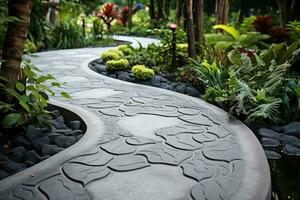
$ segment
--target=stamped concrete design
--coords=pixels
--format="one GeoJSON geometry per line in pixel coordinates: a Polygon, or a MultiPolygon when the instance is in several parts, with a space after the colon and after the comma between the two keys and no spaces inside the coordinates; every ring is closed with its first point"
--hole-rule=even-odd
{"type": "MultiPolygon", "coordinates": [[[[33,167],[0,181],[0,199],[11,200],[21,199],[78,200],[92,199],[119,200],[241,200],[263,200],[270,199],[270,177],[267,162],[262,149],[253,134],[245,125],[235,120],[230,120],[225,112],[213,106],[195,98],[160,89],[137,85],[107,78],[92,71],[88,68],[88,63],[99,56],[106,48],[87,48],[83,49],[65,50],[39,53],[31,59],[37,66],[41,65],[46,73],[51,73],[60,80],[68,81],[68,85],[62,88],[73,96],[72,100],[65,100],[59,96],[54,98],[61,101],[80,107],[79,112],[88,112],[93,116],[81,115],[87,123],[88,130],[84,137],[77,143],[64,151],[33,167]]],[[[118,39],[131,40],[135,46],[138,39],[144,46],[156,41],[152,39],[123,37],[118,39]]]]}

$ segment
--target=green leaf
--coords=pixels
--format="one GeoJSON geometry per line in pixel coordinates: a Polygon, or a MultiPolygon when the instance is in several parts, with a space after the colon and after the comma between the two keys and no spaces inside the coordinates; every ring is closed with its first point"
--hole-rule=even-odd
{"type": "Polygon", "coordinates": [[[4,128],[10,128],[18,125],[22,125],[25,121],[21,113],[11,113],[7,115],[3,118],[3,119],[1,123],[4,128]]]}
{"type": "Polygon", "coordinates": [[[25,89],[25,85],[23,83],[19,82],[17,82],[16,85],[16,89],[20,91],[21,92],[23,92],[25,89]]]}
{"type": "Polygon", "coordinates": [[[29,105],[25,102],[23,101],[19,101],[19,103],[27,112],[31,112],[30,111],[29,105]]]}
{"type": "Polygon", "coordinates": [[[59,93],[65,98],[67,99],[71,99],[71,97],[68,93],[64,92],[59,93]]]}
{"type": "Polygon", "coordinates": [[[51,85],[55,87],[61,87],[61,84],[57,82],[52,82],[51,85]]]}
{"type": "Polygon", "coordinates": [[[240,35],[239,31],[234,28],[234,27],[226,25],[218,24],[220,25],[215,25],[214,24],[213,29],[221,29],[225,31],[233,37],[233,38],[238,39],[238,38],[240,35]]]}

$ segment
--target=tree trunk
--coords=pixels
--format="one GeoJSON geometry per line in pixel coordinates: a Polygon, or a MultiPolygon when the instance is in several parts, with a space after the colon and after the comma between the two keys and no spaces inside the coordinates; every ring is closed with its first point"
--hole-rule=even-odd
{"type": "Polygon", "coordinates": [[[216,24],[228,24],[228,19],[230,4],[229,0],[216,0],[216,5],[215,9],[216,17],[216,24]]]}
{"type": "MultiPolygon", "coordinates": [[[[24,44],[27,37],[28,30],[30,25],[30,18],[33,1],[31,0],[8,0],[8,15],[16,17],[20,19],[21,21],[12,22],[8,24],[5,40],[3,47],[3,58],[7,62],[2,63],[1,70],[1,74],[8,79],[10,88],[14,88],[19,77],[20,71],[20,65],[21,65],[24,48],[24,44]]],[[[7,97],[6,101],[11,101],[11,97],[7,97]]]]}
{"type": "Polygon", "coordinates": [[[179,27],[180,24],[180,20],[182,16],[182,12],[183,4],[184,3],[183,0],[176,0],[176,25],[177,23],[179,27]]]}
{"type": "Polygon", "coordinates": [[[186,22],[187,20],[187,29],[188,47],[188,53],[189,57],[194,58],[196,57],[195,37],[194,27],[193,16],[193,0],[186,0],[187,17],[186,22]]]}
{"type": "Polygon", "coordinates": [[[155,15],[156,17],[155,12],[155,5],[154,0],[150,0],[149,9],[149,13],[151,20],[155,20],[155,15]]]}
{"type": "Polygon", "coordinates": [[[164,0],[158,0],[158,4],[157,19],[160,20],[165,20],[166,18],[165,9],[166,1],[164,0]]]}
{"type": "Polygon", "coordinates": [[[240,2],[239,15],[237,21],[237,26],[240,26],[244,19],[245,5],[245,0],[240,0],[240,2]]]}
{"type": "Polygon", "coordinates": [[[195,32],[195,39],[202,47],[204,43],[204,24],[203,26],[204,20],[203,22],[204,14],[204,0],[194,0],[194,14],[195,32]]]}
{"type": "Polygon", "coordinates": [[[131,29],[132,27],[132,23],[133,9],[133,0],[128,0],[129,13],[128,14],[128,28],[131,29]]]}
{"type": "Polygon", "coordinates": [[[282,26],[286,25],[289,19],[289,15],[291,11],[289,5],[288,7],[288,3],[292,3],[287,0],[277,0],[278,6],[280,11],[281,19],[281,24],[282,26]]]}

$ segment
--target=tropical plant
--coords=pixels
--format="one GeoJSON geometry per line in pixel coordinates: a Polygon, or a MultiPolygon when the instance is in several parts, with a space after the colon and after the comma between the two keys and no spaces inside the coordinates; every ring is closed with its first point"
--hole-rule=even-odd
{"type": "Polygon", "coordinates": [[[108,32],[112,31],[111,30],[111,25],[112,21],[118,17],[118,13],[117,6],[113,3],[105,3],[101,8],[101,9],[96,11],[96,16],[103,20],[104,23],[106,24],[108,32]]]}
{"type": "MultiPolygon", "coordinates": [[[[259,32],[248,32],[244,34],[241,34],[238,30],[231,26],[227,25],[217,25],[213,26],[213,29],[221,29],[230,35],[233,38],[224,37],[224,39],[223,40],[219,39],[215,39],[215,43],[214,43],[210,41],[207,43],[213,44],[216,49],[223,50],[229,50],[233,48],[231,47],[237,46],[250,48],[254,49],[258,49],[258,46],[263,46],[267,45],[263,42],[269,38],[269,36],[268,35],[257,33],[259,32]]],[[[211,34],[210,36],[210,40],[212,40],[212,38],[216,38],[219,34],[215,35],[215,36],[211,34]]]]}
{"type": "MultiPolygon", "coordinates": [[[[10,129],[26,128],[30,124],[34,124],[39,127],[50,127],[51,113],[47,109],[49,101],[49,94],[53,96],[56,94],[47,84],[48,81],[52,87],[61,87],[61,84],[57,82],[53,76],[49,74],[43,75],[38,75],[41,71],[37,68],[28,60],[23,60],[21,68],[21,72],[15,88],[10,88],[7,79],[3,77],[0,77],[2,82],[0,85],[1,96],[8,94],[13,97],[12,102],[0,101],[0,113],[1,131],[4,135],[0,136],[2,141],[6,141],[13,137],[12,133],[15,133],[10,129]]],[[[60,94],[66,98],[70,98],[69,94],[62,92],[60,94]]]]}
{"type": "Polygon", "coordinates": [[[270,29],[273,27],[273,20],[271,16],[256,16],[256,18],[253,22],[253,26],[255,27],[256,31],[257,31],[264,34],[268,34],[270,29]]]}
{"type": "Polygon", "coordinates": [[[294,41],[299,41],[300,39],[300,21],[291,21],[286,25],[288,32],[289,30],[290,38],[294,41]]]}
{"type": "Polygon", "coordinates": [[[192,62],[196,68],[199,75],[199,79],[203,81],[208,87],[213,87],[217,85],[222,85],[226,82],[227,78],[227,75],[224,69],[220,65],[215,62],[211,63],[213,64],[207,63],[209,62],[205,60],[202,62],[196,61],[198,60],[191,59],[192,62]]]}
{"type": "Polygon", "coordinates": [[[61,49],[77,48],[86,46],[85,45],[85,39],[82,33],[76,24],[65,22],[60,22],[60,24],[55,27],[54,32],[54,37],[55,35],[54,42],[54,48],[61,49]]]}
{"type": "Polygon", "coordinates": [[[130,10],[129,6],[124,6],[123,8],[122,6],[120,13],[119,11],[118,19],[121,23],[123,26],[127,26],[127,25],[129,18],[129,14],[130,10]]]}

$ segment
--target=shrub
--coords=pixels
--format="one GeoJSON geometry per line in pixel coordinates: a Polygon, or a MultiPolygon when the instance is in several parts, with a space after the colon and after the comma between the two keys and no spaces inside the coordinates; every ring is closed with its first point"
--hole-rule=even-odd
{"type": "Polygon", "coordinates": [[[146,80],[150,79],[155,75],[154,70],[151,69],[146,67],[145,65],[136,65],[132,67],[132,71],[135,77],[136,78],[142,80],[146,80]]]}
{"type": "Polygon", "coordinates": [[[122,51],[115,50],[112,50],[104,52],[101,56],[101,59],[105,62],[112,60],[117,60],[121,59],[124,55],[122,51]]]}
{"type": "Polygon", "coordinates": [[[127,70],[129,66],[129,63],[127,59],[121,59],[117,60],[111,60],[106,62],[107,68],[108,71],[112,71],[127,70]]]}
{"type": "Polygon", "coordinates": [[[119,46],[118,46],[117,50],[118,48],[118,50],[123,52],[124,55],[132,55],[133,54],[133,50],[132,47],[131,47],[127,45],[121,45],[119,46]]]}
{"type": "Polygon", "coordinates": [[[33,53],[37,52],[37,48],[35,44],[32,42],[28,40],[26,40],[25,43],[24,48],[25,52],[32,53],[33,53]]]}
{"type": "Polygon", "coordinates": [[[188,44],[186,43],[179,43],[181,44],[177,44],[177,50],[178,52],[187,53],[188,51],[188,44]]]}

